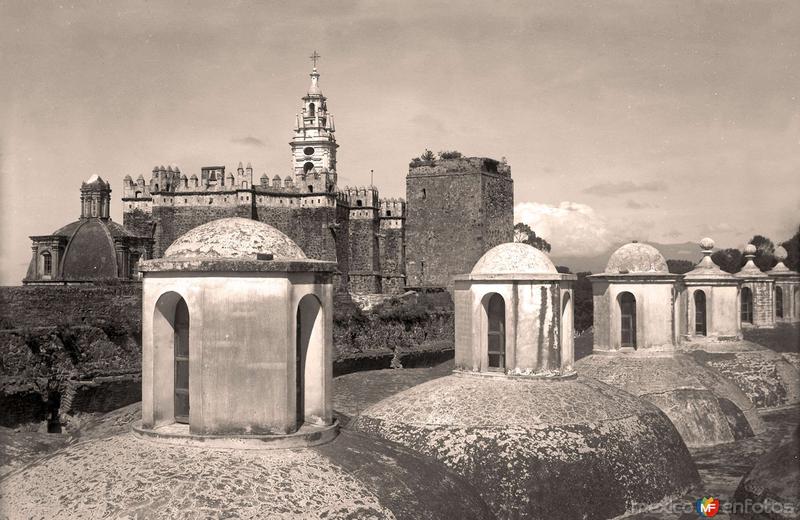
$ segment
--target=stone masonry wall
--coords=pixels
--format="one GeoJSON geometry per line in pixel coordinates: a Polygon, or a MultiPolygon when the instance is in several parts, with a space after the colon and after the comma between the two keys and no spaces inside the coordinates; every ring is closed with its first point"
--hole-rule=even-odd
{"type": "Polygon", "coordinates": [[[404,275],[405,262],[404,229],[399,227],[391,227],[388,225],[389,219],[382,219],[380,224],[379,241],[379,250],[381,281],[381,287],[384,293],[391,293],[395,294],[402,291],[405,285],[405,273],[404,275]]]}
{"type": "Polygon", "coordinates": [[[162,257],[166,249],[179,237],[195,227],[221,218],[236,217],[251,218],[252,212],[250,205],[222,206],[210,206],[157,206],[153,208],[153,220],[155,224],[154,245],[153,257],[158,258],[162,257]]]}
{"type": "Polygon", "coordinates": [[[60,323],[91,324],[102,327],[108,324],[127,323],[136,330],[140,330],[141,318],[141,285],[137,283],[125,283],[117,285],[36,286],[0,287],[0,328],[5,329],[28,327],[45,327],[60,323]]]}
{"type": "Polygon", "coordinates": [[[769,327],[774,326],[775,321],[774,314],[774,284],[767,281],[747,281],[742,283],[742,287],[748,287],[752,290],[753,308],[753,326],[758,327],[769,327]]]}
{"type": "Polygon", "coordinates": [[[470,272],[475,263],[486,251],[497,244],[513,240],[513,183],[506,165],[503,172],[485,171],[484,163],[495,166],[498,162],[487,159],[472,158],[454,161],[438,161],[434,164],[412,167],[407,178],[406,235],[406,274],[408,287],[448,287],[452,285],[451,276],[470,272]]]}
{"type": "Polygon", "coordinates": [[[374,218],[349,218],[350,265],[349,278],[350,276],[349,288],[352,292],[363,293],[381,293],[379,276],[380,262],[378,255],[378,220],[374,218]]]}
{"type": "Polygon", "coordinates": [[[475,249],[482,250],[481,218],[480,209],[481,187],[480,174],[408,175],[407,182],[406,249],[406,265],[407,285],[411,287],[445,287],[449,284],[451,275],[469,272],[477,257],[471,263],[467,260],[473,257],[475,249]]]}
{"type": "Polygon", "coordinates": [[[482,209],[484,217],[484,225],[483,232],[484,242],[483,246],[486,251],[497,245],[513,241],[513,229],[514,225],[513,214],[514,203],[513,194],[513,181],[509,178],[495,175],[483,174],[482,179],[482,209]]]}
{"type": "Polygon", "coordinates": [[[309,258],[321,260],[337,261],[337,236],[332,228],[336,222],[336,208],[332,207],[285,208],[270,206],[257,206],[255,210],[255,218],[276,228],[294,240],[303,250],[309,258]]]}
{"type": "Polygon", "coordinates": [[[130,231],[139,236],[152,237],[154,223],[151,212],[146,212],[139,209],[135,209],[131,211],[123,211],[123,226],[130,231]]]}

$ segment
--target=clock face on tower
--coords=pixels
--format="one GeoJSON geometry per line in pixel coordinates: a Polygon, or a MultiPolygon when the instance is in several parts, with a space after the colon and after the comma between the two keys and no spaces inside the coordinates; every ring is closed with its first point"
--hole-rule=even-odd
{"type": "Polygon", "coordinates": [[[314,148],[309,146],[309,147],[304,148],[304,154],[307,155],[313,155],[314,151],[314,148]]]}

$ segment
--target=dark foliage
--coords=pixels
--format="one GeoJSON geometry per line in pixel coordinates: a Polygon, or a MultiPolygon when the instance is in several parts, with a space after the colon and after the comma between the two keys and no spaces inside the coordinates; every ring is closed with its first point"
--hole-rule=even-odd
{"type": "Polygon", "coordinates": [[[545,252],[551,252],[551,246],[544,238],[538,237],[534,231],[526,223],[517,223],[514,227],[514,241],[528,244],[545,252]]]}
{"type": "Polygon", "coordinates": [[[454,150],[452,151],[439,151],[438,155],[440,159],[457,159],[462,157],[463,155],[459,152],[454,150]]]}
{"type": "Polygon", "coordinates": [[[669,272],[673,274],[683,274],[687,273],[693,269],[695,265],[693,262],[687,260],[683,260],[667,259],[667,264],[669,272]]]}
{"type": "Polygon", "coordinates": [[[763,271],[767,271],[773,268],[778,263],[774,256],[775,248],[774,243],[768,238],[761,235],[756,235],[748,242],[757,247],[756,256],[753,262],[763,271]]]}
{"type": "Polygon", "coordinates": [[[800,225],[797,231],[793,236],[793,237],[781,244],[787,250],[787,258],[783,263],[790,269],[796,271],[800,270],[800,225]]]}
{"type": "Polygon", "coordinates": [[[560,266],[556,266],[557,273],[558,272],[564,274],[572,274],[570,268],[566,266],[564,266],[558,265],[560,266]]]}
{"type": "Polygon", "coordinates": [[[590,272],[579,272],[574,287],[574,296],[575,300],[574,311],[574,330],[579,333],[584,331],[591,327],[593,323],[593,308],[592,287],[591,280],[587,277],[593,273],[590,272]]]}
{"type": "Polygon", "coordinates": [[[728,248],[719,250],[713,253],[711,258],[721,269],[729,273],[735,273],[739,271],[744,264],[744,258],[740,250],[732,248],[728,248]]]}

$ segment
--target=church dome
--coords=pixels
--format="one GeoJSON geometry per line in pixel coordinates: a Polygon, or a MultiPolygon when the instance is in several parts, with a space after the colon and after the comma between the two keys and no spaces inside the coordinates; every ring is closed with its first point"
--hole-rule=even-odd
{"type": "Polygon", "coordinates": [[[307,258],[301,248],[284,233],[265,223],[245,218],[234,217],[215,220],[192,229],[180,237],[165,251],[164,258],[171,259],[181,258],[190,259],[248,259],[255,260],[258,254],[272,254],[275,259],[290,260],[303,260],[307,258]]]}
{"type": "Polygon", "coordinates": [[[478,261],[472,269],[472,274],[558,274],[555,266],[545,253],[530,245],[517,242],[499,244],[486,252],[478,261]]]}
{"type": "Polygon", "coordinates": [[[113,278],[117,276],[116,254],[111,232],[100,219],[87,219],[79,222],[67,245],[63,260],[62,278],[69,280],[81,280],[113,278]]]}
{"type": "Polygon", "coordinates": [[[668,274],[668,269],[666,261],[661,253],[654,247],[644,243],[633,242],[624,245],[617,249],[611,256],[606,267],[605,272],[611,274],[644,273],[659,273],[668,274]]]}

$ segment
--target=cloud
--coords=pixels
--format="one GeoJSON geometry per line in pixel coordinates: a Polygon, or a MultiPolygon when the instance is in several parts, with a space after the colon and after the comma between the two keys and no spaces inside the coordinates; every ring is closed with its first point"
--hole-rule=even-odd
{"type": "Polygon", "coordinates": [[[514,210],[515,222],[523,222],[527,224],[540,236],[546,239],[552,246],[552,253],[561,256],[592,256],[607,252],[614,242],[614,235],[610,230],[606,221],[595,212],[593,208],[588,205],[565,201],[556,206],[532,202],[523,202],[516,205],[514,210]]]}
{"type": "Polygon", "coordinates": [[[232,141],[233,143],[247,146],[258,147],[265,147],[266,143],[262,140],[252,136],[247,136],[245,137],[237,138],[233,138],[232,141]]]}
{"type": "Polygon", "coordinates": [[[626,207],[632,209],[641,209],[656,208],[659,207],[655,204],[647,202],[642,202],[631,199],[626,200],[626,207]]]}
{"type": "Polygon", "coordinates": [[[668,186],[665,182],[661,181],[636,182],[627,180],[627,181],[599,183],[585,188],[582,192],[600,196],[614,196],[624,194],[639,192],[651,192],[668,191],[668,186]]]}
{"type": "Polygon", "coordinates": [[[724,223],[713,223],[715,224],[708,223],[704,223],[701,227],[702,232],[707,233],[725,233],[734,231],[734,228],[731,224],[722,222],[724,223]]]}

